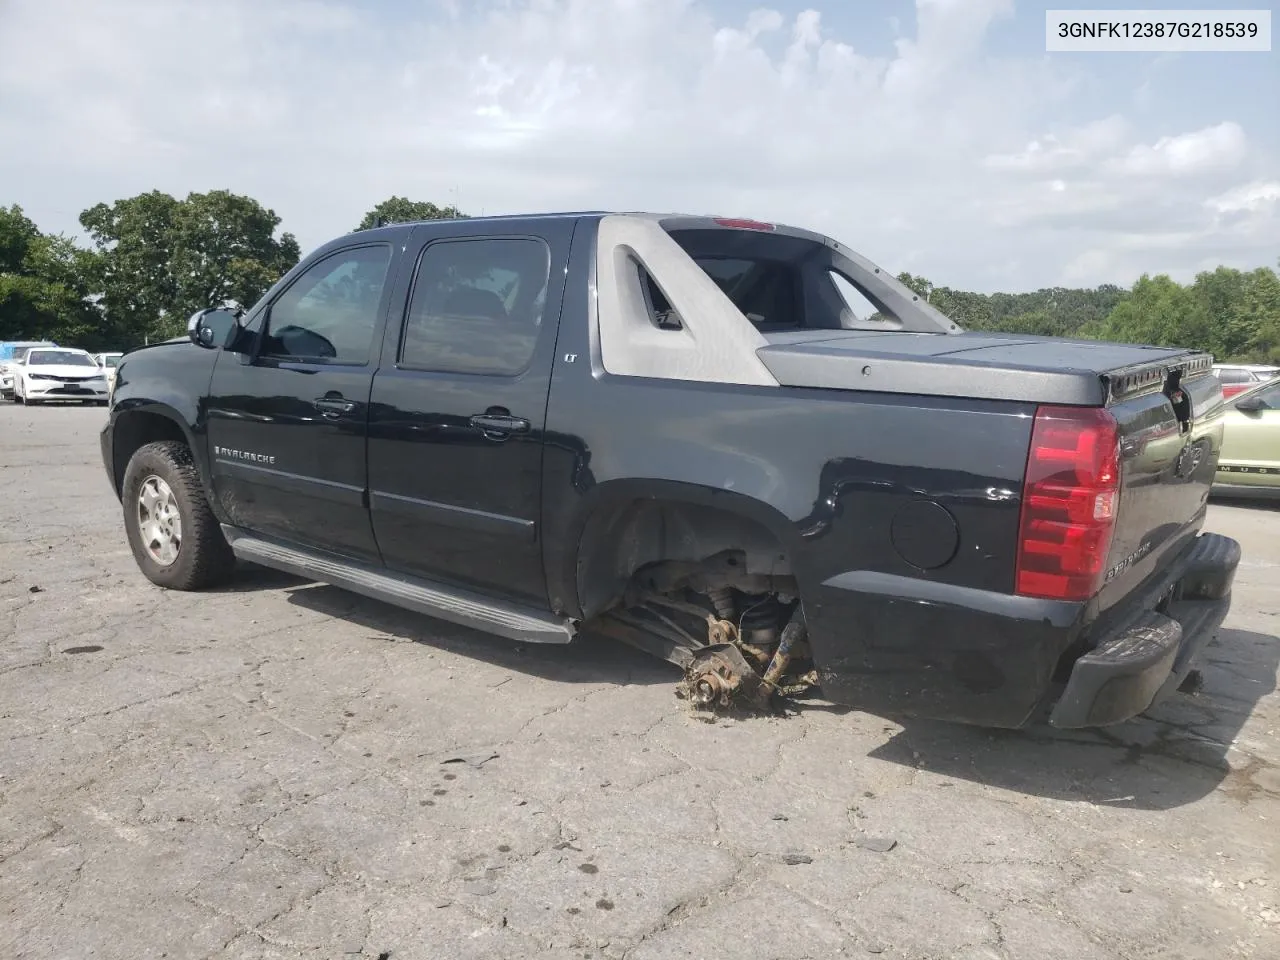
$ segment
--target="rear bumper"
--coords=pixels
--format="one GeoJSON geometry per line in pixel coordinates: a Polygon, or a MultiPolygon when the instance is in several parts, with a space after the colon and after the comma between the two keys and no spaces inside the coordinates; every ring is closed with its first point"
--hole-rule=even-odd
{"type": "Polygon", "coordinates": [[[1026,723],[1060,689],[1063,664],[1071,666],[1070,676],[1050,720],[1057,726],[1096,726],[1119,722],[1142,712],[1181,683],[1200,649],[1214,634],[1229,609],[1231,585],[1240,556],[1239,544],[1229,538],[1208,534],[1197,537],[1165,571],[1159,582],[1146,584],[1102,620],[1093,620],[1087,604],[1029,598],[868,571],[846,571],[804,592],[810,642],[824,695],[833,701],[885,716],[914,716],[992,727],[1017,728],[1026,723]],[[1072,651],[1089,651],[1071,662],[1072,651]]]}
{"type": "Polygon", "coordinates": [[[1171,595],[1164,609],[1143,611],[1102,638],[1094,648],[1075,662],[1065,690],[1052,711],[1050,724],[1065,728],[1105,726],[1133,718],[1174,691],[1182,683],[1204,645],[1214,636],[1230,609],[1232,585],[1241,554],[1238,542],[1212,533],[1199,536],[1170,580],[1171,595]]]}

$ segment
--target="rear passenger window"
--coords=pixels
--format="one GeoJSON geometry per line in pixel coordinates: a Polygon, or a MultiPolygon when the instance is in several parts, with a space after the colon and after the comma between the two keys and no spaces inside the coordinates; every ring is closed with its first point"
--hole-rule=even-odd
{"type": "Polygon", "coordinates": [[[420,259],[404,329],[400,358],[400,367],[430,371],[511,376],[524,371],[533,356],[543,318],[549,277],[550,255],[547,245],[540,240],[519,238],[438,241],[429,245],[420,259]]]}

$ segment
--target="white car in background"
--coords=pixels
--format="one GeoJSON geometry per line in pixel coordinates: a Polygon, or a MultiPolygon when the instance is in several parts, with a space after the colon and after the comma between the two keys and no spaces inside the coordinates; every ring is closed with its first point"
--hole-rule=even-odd
{"type": "Polygon", "coordinates": [[[116,368],[119,364],[123,356],[123,352],[105,352],[94,355],[94,359],[106,376],[109,392],[113,390],[116,376],[116,368]]]}
{"type": "Polygon", "coordinates": [[[46,340],[44,341],[8,341],[0,343],[0,398],[6,397],[12,399],[14,395],[14,383],[15,371],[27,351],[34,347],[57,347],[56,342],[46,340]]]}
{"type": "Polygon", "coordinates": [[[14,370],[14,402],[32,405],[52,401],[74,401],[106,405],[109,398],[109,390],[105,372],[86,351],[73,348],[30,348],[14,370]]]}

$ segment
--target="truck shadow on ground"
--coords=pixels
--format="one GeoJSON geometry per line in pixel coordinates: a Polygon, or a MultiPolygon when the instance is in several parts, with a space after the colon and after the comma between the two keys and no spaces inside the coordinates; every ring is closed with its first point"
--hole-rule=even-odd
{"type": "Polygon", "coordinates": [[[993,730],[914,720],[899,720],[904,729],[869,754],[875,758],[953,778],[1049,798],[1147,810],[1172,809],[1201,799],[1218,789],[1242,804],[1265,796],[1277,801],[1275,764],[1237,741],[1244,725],[1263,699],[1275,691],[1280,644],[1276,637],[1254,632],[1226,629],[1207,647],[1198,663],[1201,683],[1194,693],[1178,693],[1137,719],[1110,727],[1091,730],[1057,730],[1042,717],[1020,730],[993,730]]]}
{"type": "MultiPolygon", "coordinates": [[[[1276,799],[1274,764],[1235,742],[1248,718],[1275,689],[1280,640],[1267,634],[1227,629],[1206,648],[1198,664],[1202,683],[1194,693],[1179,693],[1135,721],[1097,730],[1056,730],[1042,716],[1021,730],[995,730],[948,723],[897,718],[903,728],[869,753],[871,757],[939,775],[1049,798],[1147,810],[1170,809],[1197,801],[1219,789],[1242,804],[1263,796],[1276,799]]],[[[240,577],[228,590],[284,589],[291,604],[360,626],[390,641],[410,641],[555,682],[672,685],[682,676],[678,667],[607,638],[584,634],[568,645],[522,644],[407,611],[337,588],[258,568],[240,577]]],[[[855,713],[854,709],[822,701],[796,702],[797,712],[855,713]]]]}

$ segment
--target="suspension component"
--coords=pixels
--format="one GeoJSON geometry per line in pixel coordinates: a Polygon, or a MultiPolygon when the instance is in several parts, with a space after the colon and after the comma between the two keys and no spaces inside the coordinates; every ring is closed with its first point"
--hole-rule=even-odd
{"type": "Polygon", "coordinates": [[[705,602],[650,592],[622,609],[615,609],[595,619],[594,630],[657,655],[682,667],[685,674],[676,692],[696,707],[712,709],[736,706],[775,714],[787,697],[800,695],[819,685],[816,671],[797,675],[811,667],[806,626],[797,597],[783,600],[775,594],[743,595],[727,587],[711,598],[717,612],[711,612],[705,602]],[[731,606],[742,611],[734,621],[716,615],[731,606]]]}
{"type": "Polygon", "coordinates": [[[746,703],[760,710],[771,711],[773,690],[762,682],[759,675],[746,661],[736,646],[730,643],[705,647],[698,651],[686,669],[686,675],[676,692],[698,707],[729,707],[733,702],[746,703]]]}
{"type": "Polygon", "coordinates": [[[763,677],[764,683],[772,687],[776,687],[786,672],[793,659],[802,654],[807,647],[807,628],[800,610],[796,609],[791,620],[783,630],[778,647],[763,677]]]}
{"type": "Polygon", "coordinates": [[[757,647],[770,648],[778,643],[780,631],[789,618],[792,611],[791,606],[782,602],[776,594],[769,594],[756,598],[743,610],[740,621],[741,639],[757,647]]]}
{"type": "Polygon", "coordinates": [[[733,588],[728,586],[707,589],[706,593],[720,619],[736,623],[737,617],[736,595],[733,588]]]}

